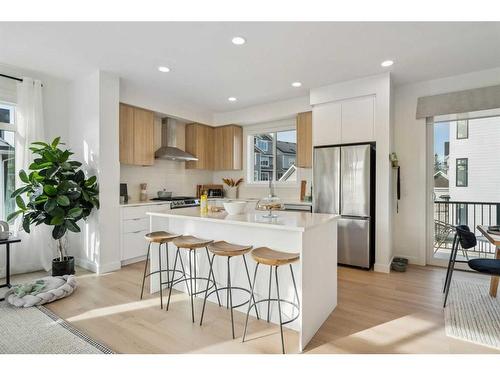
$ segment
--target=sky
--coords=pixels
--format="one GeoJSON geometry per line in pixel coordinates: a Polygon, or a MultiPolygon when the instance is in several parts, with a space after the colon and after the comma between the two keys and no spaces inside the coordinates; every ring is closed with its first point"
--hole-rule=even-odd
{"type": "Polygon", "coordinates": [[[438,153],[440,161],[443,161],[444,155],[444,143],[449,140],[449,123],[447,122],[440,123],[434,124],[434,153],[438,153]]]}
{"type": "Polygon", "coordinates": [[[296,143],[296,133],[297,132],[294,130],[289,131],[277,132],[277,139],[278,141],[282,141],[296,143]]]}

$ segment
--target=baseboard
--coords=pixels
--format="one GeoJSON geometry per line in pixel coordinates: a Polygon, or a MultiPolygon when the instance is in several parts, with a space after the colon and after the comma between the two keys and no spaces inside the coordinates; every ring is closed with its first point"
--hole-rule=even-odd
{"type": "Polygon", "coordinates": [[[106,264],[100,265],[98,267],[97,273],[100,274],[106,273],[119,270],[120,268],[121,270],[121,262],[119,261],[115,261],[117,262],[111,262],[106,264]]]}
{"type": "Polygon", "coordinates": [[[141,256],[129,259],[122,261],[121,262],[121,266],[125,266],[131,264],[139,262],[146,260],[146,255],[142,255],[144,256],[141,256]]]}
{"type": "Polygon", "coordinates": [[[120,269],[121,267],[121,262],[113,262],[102,265],[97,264],[86,259],[78,258],[76,258],[75,261],[76,265],[89,271],[99,274],[115,271],[120,269]]]}
{"type": "Polygon", "coordinates": [[[391,269],[392,257],[390,261],[388,264],[375,263],[374,267],[374,271],[376,272],[385,273],[390,273],[391,269]]]}
{"type": "Polygon", "coordinates": [[[399,257],[408,259],[409,264],[417,265],[421,266],[425,266],[426,264],[426,262],[422,262],[422,261],[420,258],[420,257],[404,255],[394,255],[394,257],[399,257]]]}
{"type": "Polygon", "coordinates": [[[97,265],[93,262],[90,261],[86,259],[79,258],[75,258],[75,262],[76,266],[80,267],[92,272],[96,273],[97,271],[97,265]]]}

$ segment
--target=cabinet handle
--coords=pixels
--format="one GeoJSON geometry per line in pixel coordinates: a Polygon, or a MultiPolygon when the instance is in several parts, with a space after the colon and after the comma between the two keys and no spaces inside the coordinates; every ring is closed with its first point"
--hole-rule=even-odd
{"type": "Polygon", "coordinates": [[[139,231],[130,232],[133,233],[139,233],[145,231],[143,230],[137,230],[139,231]]]}
{"type": "Polygon", "coordinates": [[[131,220],[137,221],[145,218],[134,218],[131,220]]]}

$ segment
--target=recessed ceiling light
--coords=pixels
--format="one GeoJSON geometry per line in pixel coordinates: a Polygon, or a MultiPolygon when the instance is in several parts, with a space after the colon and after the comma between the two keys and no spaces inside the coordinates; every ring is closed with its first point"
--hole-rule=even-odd
{"type": "Polygon", "coordinates": [[[165,73],[170,71],[170,68],[169,68],[165,66],[159,66],[158,69],[160,72],[164,72],[165,73]]]}
{"type": "Polygon", "coordinates": [[[394,61],[390,60],[385,60],[387,61],[383,61],[381,64],[382,67],[389,67],[393,65],[394,63],[394,61]]]}
{"type": "Polygon", "coordinates": [[[232,38],[232,43],[236,45],[242,45],[246,43],[246,39],[245,38],[240,36],[237,36],[232,38]]]}
{"type": "Polygon", "coordinates": [[[297,88],[302,86],[302,83],[300,82],[294,82],[290,85],[297,88]]]}
{"type": "Polygon", "coordinates": [[[229,96],[228,101],[233,102],[237,101],[237,98],[235,97],[230,97],[229,96]]]}

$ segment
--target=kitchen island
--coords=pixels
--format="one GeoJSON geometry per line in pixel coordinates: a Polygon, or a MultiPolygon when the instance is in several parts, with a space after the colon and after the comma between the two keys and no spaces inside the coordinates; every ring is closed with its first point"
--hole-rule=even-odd
{"type": "MultiPolygon", "coordinates": [[[[229,215],[225,212],[201,214],[198,207],[187,208],[146,213],[150,216],[150,231],[164,230],[173,233],[195,236],[216,241],[223,240],[232,243],[257,247],[263,246],[282,251],[300,253],[300,261],[293,264],[300,301],[300,317],[285,327],[298,331],[299,335],[299,350],[302,351],[337,305],[337,215],[279,211],[276,219],[263,218],[264,212],[252,210],[240,215],[229,215]]],[[[282,267],[278,269],[281,298],[296,302],[293,285],[288,267],[282,267]]],[[[237,256],[231,264],[232,285],[249,288],[242,258],[237,256]]],[[[255,288],[256,299],[268,298],[269,267],[261,266],[258,272],[255,288]]],[[[226,262],[225,258],[215,256],[214,271],[218,286],[224,286],[227,278],[226,262]]],[[[208,276],[208,262],[205,251],[199,251],[197,262],[198,276],[208,276]]],[[[292,305],[283,304],[282,312],[285,321],[297,314],[292,305]]],[[[271,321],[279,324],[278,309],[274,302],[271,306],[271,321]]],[[[151,279],[150,292],[158,292],[158,276],[154,275],[151,279]]],[[[260,316],[265,317],[267,313],[267,303],[258,304],[260,316]]],[[[250,255],[246,255],[251,275],[253,275],[255,264],[250,255]]],[[[151,260],[151,271],[158,270],[157,257],[153,256],[151,260]]],[[[179,283],[173,288],[186,292],[185,283],[179,283]]],[[[235,299],[243,301],[248,295],[241,293],[235,294],[235,299]]],[[[174,248],[170,245],[170,265],[173,264],[174,248]]],[[[249,305],[244,305],[236,310],[246,313],[249,305]]],[[[205,288],[206,281],[199,281],[197,289],[205,288]]],[[[215,293],[210,296],[209,301],[217,303],[215,293]]],[[[182,250],[182,255],[187,263],[186,252],[182,250]]],[[[276,291],[273,283],[273,299],[276,291]]],[[[225,299],[222,295],[220,300],[224,303],[225,299]]],[[[252,308],[251,315],[255,316],[255,312],[252,308]]],[[[196,319],[202,311],[197,311],[196,319]]],[[[197,298],[203,298],[202,293],[197,298]]]]}

